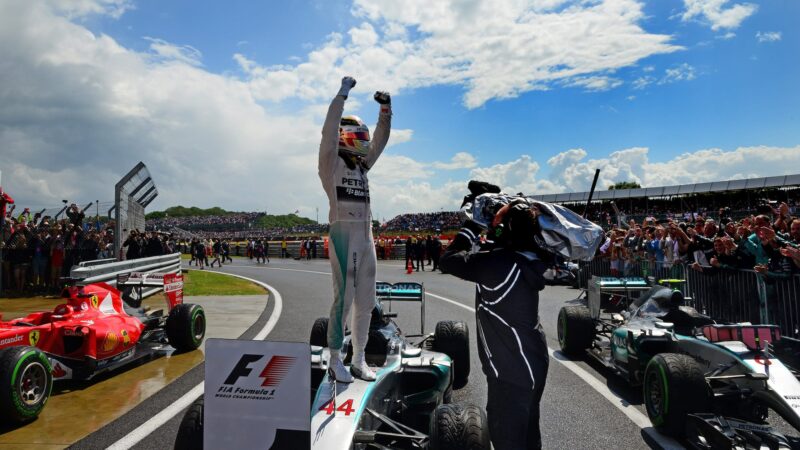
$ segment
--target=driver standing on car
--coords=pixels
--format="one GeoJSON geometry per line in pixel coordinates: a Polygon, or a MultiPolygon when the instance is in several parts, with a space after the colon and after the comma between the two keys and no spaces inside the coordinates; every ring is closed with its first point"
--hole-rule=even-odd
{"type": "Polygon", "coordinates": [[[440,259],[441,271],[476,283],[476,316],[479,356],[488,385],[487,416],[492,444],[496,450],[517,449],[540,449],[539,406],[545,384],[549,361],[545,337],[538,316],[538,292],[544,288],[543,274],[547,267],[537,252],[541,253],[534,239],[538,225],[536,217],[539,210],[523,200],[500,209],[495,216],[494,229],[490,230],[495,246],[489,251],[473,252],[473,246],[479,245],[480,226],[468,220],[440,259]]]}
{"type": "Polygon", "coordinates": [[[364,351],[367,340],[372,309],[375,305],[375,295],[376,257],[372,234],[369,190],[367,173],[373,166],[388,142],[391,125],[391,115],[390,94],[376,91],[374,98],[380,105],[379,119],[374,135],[374,139],[370,140],[369,130],[362,120],[355,116],[342,116],[345,100],[357,81],[350,77],[343,77],[339,92],[330,105],[322,131],[319,158],[319,175],[329,200],[330,246],[334,299],[330,314],[328,333],[328,344],[330,351],[329,369],[338,382],[353,382],[353,376],[369,381],[375,380],[376,376],[366,363],[364,351]],[[351,305],[354,310],[352,326],[353,355],[349,374],[343,363],[341,352],[343,344],[345,325],[351,305]]]}

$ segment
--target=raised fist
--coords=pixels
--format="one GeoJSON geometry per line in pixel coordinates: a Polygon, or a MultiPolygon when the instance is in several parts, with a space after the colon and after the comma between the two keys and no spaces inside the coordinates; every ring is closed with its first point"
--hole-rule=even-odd
{"type": "Polygon", "coordinates": [[[384,91],[376,91],[374,95],[374,97],[375,101],[382,105],[387,105],[391,103],[391,98],[389,93],[384,91]]]}
{"type": "Polygon", "coordinates": [[[346,76],[342,78],[341,87],[337,95],[343,96],[347,98],[351,89],[356,85],[356,80],[352,77],[346,76]]]}

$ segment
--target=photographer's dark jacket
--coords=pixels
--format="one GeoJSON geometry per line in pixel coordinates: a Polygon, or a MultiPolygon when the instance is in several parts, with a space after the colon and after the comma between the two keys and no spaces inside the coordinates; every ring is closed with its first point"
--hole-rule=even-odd
{"type": "Polygon", "coordinates": [[[544,333],[539,322],[538,311],[538,291],[544,288],[543,272],[547,267],[532,253],[522,253],[504,248],[496,248],[490,251],[472,252],[473,243],[477,243],[479,228],[464,227],[441,257],[440,266],[442,271],[476,283],[475,304],[479,355],[485,376],[531,389],[546,376],[548,360],[547,346],[544,333]]]}

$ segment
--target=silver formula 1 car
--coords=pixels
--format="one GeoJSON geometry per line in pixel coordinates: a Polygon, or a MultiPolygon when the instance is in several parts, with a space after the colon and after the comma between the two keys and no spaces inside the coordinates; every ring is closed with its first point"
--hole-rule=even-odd
{"type": "MultiPolygon", "coordinates": [[[[386,310],[386,303],[396,301],[420,301],[422,313],[421,327],[424,331],[424,286],[419,283],[400,283],[392,284],[377,282],[377,302],[372,314],[368,341],[365,352],[367,361],[377,374],[377,380],[372,382],[357,379],[352,383],[335,382],[328,374],[327,318],[316,319],[310,334],[312,401],[310,415],[310,448],[330,450],[341,449],[427,449],[458,450],[490,448],[487,423],[484,410],[476,405],[451,403],[452,391],[467,385],[470,369],[470,355],[467,323],[457,321],[440,321],[432,334],[404,335],[393,319],[397,315],[386,310]]],[[[202,398],[185,414],[176,443],[176,448],[202,448],[202,398]]],[[[347,331],[342,352],[346,352],[345,364],[349,363],[353,352],[350,337],[347,331]]],[[[304,443],[294,442],[289,448],[307,448],[304,443]]]]}
{"type": "Polygon", "coordinates": [[[601,313],[599,309],[582,306],[567,306],[561,309],[558,319],[558,337],[562,352],[569,355],[588,354],[635,385],[642,385],[644,402],[650,420],[659,431],[685,440],[690,447],[701,449],[772,449],[797,448],[798,441],[779,432],[767,423],[770,411],[777,413],[794,432],[800,430],[800,384],[795,373],[775,355],[779,352],[788,352],[778,327],[773,325],[732,324],[720,325],[688,306],[682,306],[683,294],[662,286],[656,286],[636,301],[623,313],[601,313]]]}

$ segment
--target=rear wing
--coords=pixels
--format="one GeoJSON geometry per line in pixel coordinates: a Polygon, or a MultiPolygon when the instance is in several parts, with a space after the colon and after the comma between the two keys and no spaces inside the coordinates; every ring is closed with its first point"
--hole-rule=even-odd
{"type": "Polygon", "coordinates": [[[391,313],[391,305],[393,301],[412,302],[420,302],[421,314],[421,329],[420,333],[424,335],[425,311],[425,289],[423,283],[409,282],[400,282],[392,284],[387,282],[378,281],[376,284],[376,298],[379,302],[388,301],[389,305],[389,310],[391,313]]]}
{"type": "Polygon", "coordinates": [[[183,299],[183,274],[153,272],[151,273],[132,272],[124,274],[117,275],[117,287],[123,294],[123,299],[132,306],[139,307],[143,298],[146,296],[143,292],[144,287],[158,288],[162,288],[167,298],[167,305],[170,310],[178,304],[182,303],[183,299]]]}

